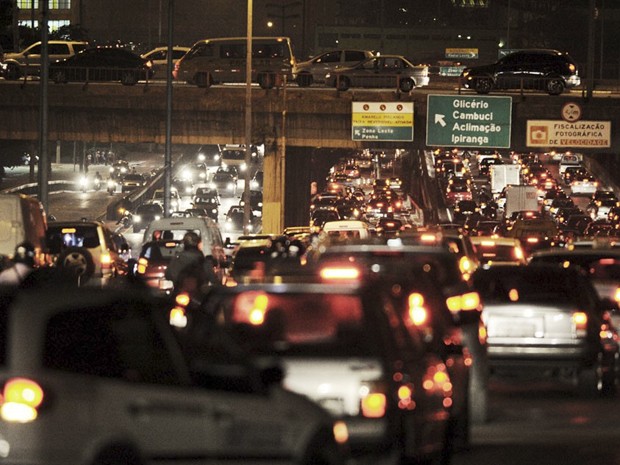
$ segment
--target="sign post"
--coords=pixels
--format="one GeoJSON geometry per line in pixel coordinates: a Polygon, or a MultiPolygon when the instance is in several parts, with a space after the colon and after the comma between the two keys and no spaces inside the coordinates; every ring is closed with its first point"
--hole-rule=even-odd
{"type": "Polygon", "coordinates": [[[431,146],[497,148],[510,148],[511,136],[512,97],[467,96],[461,95],[429,95],[427,102],[427,124],[426,145],[431,146]]]}
{"type": "Polygon", "coordinates": [[[413,102],[352,102],[352,140],[357,141],[413,141],[413,136],[414,115],[413,112],[413,102]]]}

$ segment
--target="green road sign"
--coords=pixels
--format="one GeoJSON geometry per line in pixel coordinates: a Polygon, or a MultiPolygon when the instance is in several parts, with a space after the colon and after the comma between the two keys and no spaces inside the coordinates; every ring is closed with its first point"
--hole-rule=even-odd
{"type": "Polygon", "coordinates": [[[512,97],[500,97],[453,95],[428,95],[427,106],[427,124],[426,145],[431,146],[501,148],[509,148],[511,139],[512,97]]]}

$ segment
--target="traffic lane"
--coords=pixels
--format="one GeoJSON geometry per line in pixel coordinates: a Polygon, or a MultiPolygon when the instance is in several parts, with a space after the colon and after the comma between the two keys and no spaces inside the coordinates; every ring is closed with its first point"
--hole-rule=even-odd
{"type": "Polygon", "coordinates": [[[77,191],[62,191],[50,192],[48,198],[48,221],[52,215],[58,221],[78,221],[85,217],[88,220],[96,220],[104,218],[109,204],[121,194],[111,196],[104,188],[97,191],[89,191],[85,192],[77,191]]]}
{"type": "Polygon", "coordinates": [[[584,399],[578,396],[574,387],[555,381],[500,377],[493,376],[490,381],[489,420],[486,424],[472,427],[472,449],[455,454],[453,465],[521,465],[525,464],[546,465],[585,465],[620,464],[620,423],[618,419],[620,408],[617,398],[584,399]]]}

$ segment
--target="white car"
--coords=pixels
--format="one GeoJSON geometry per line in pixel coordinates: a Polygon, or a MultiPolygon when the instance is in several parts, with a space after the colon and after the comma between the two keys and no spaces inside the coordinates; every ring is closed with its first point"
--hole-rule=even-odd
{"type": "Polygon", "coordinates": [[[138,290],[85,290],[64,288],[60,294],[56,285],[36,290],[29,289],[9,303],[13,293],[7,293],[2,300],[2,337],[7,355],[0,369],[2,373],[2,402],[0,410],[0,449],[3,462],[37,465],[98,464],[143,464],[158,458],[180,463],[224,462],[228,464],[277,463],[341,465],[344,459],[334,433],[335,428],[343,442],[346,430],[313,402],[280,387],[281,370],[273,366],[260,370],[246,361],[244,356],[215,332],[208,335],[212,351],[202,365],[190,365],[167,318],[166,306],[169,302],[138,290]]]}

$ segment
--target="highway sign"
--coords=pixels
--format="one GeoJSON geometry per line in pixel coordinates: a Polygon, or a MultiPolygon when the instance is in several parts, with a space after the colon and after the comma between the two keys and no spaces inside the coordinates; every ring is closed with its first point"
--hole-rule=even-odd
{"type": "Polygon", "coordinates": [[[357,141],[413,141],[413,102],[352,102],[352,140],[357,141]]]}
{"type": "Polygon", "coordinates": [[[428,95],[427,104],[427,122],[426,145],[431,146],[464,147],[497,148],[509,148],[511,139],[512,97],[471,96],[459,95],[428,95]]]}
{"type": "Polygon", "coordinates": [[[583,120],[574,122],[570,122],[562,120],[527,120],[527,130],[526,147],[541,147],[545,148],[554,147],[583,148],[607,148],[611,147],[611,121],[589,121],[583,120]]]}

